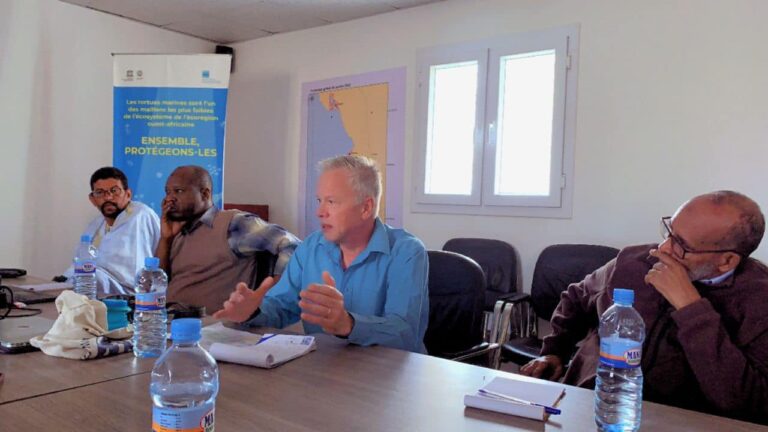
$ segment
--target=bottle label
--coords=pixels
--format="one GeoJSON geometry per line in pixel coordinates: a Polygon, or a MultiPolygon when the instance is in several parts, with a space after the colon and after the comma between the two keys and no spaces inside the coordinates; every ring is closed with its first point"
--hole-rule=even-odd
{"type": "Polygon", "coordinates": [[[625,369],[637,368],[641,365],[642,349],[642,344],[632,340],[614,337],[602,338],[600,342],[600,362],[604,365],[616,368],[625,369]]]}
{"type": "Polygon", "coordinates": [[[213,402],[209,402],[202,405],[191,408],[164,408],[153,406],[153,415],[152,432],[214,432],[214,427],[215,407],[213,402]]]}
{"type": "Polygon", "coordinates": [[[162,310],[165,308],[166,300],[165,293],[153,292],[149,293],[136,293],[135,306],[136,311],[153,311],[162,310]]]}
{"type": "Polygon", "coordinates": [[[76,260],[74,267],[74,274],[92,274],[96,272],[96,266],[94,261],[88,260],[76,260]]]}

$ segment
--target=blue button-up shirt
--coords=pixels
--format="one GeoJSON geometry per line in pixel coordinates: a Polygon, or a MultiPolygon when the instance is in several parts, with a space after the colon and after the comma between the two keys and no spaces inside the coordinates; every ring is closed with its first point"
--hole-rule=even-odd
{"type": "MultiPolygon", "coordinates": [[[[429,308],[427,284],[428,270],[428,259],[426,249],[420,240],[404,230],[391,228],[376,218],[374,232],[367,246],[345,271],[343,267],[341,251],[338,245],[325,239],[320,231],[315,232],[299,245],[280,280],[267,294],[260,308],[261,313],[246,324],[250,325],[267,326],[282,328],[300,320],[299,292],[310,284],[315,283],[323,284],[322,271],[328,271],[336,281],[336,288],[343,294],[345,307],[354,319],[354,326],[348,338],[351,343],[362,345],[372,345],[377,344],[422,353],[426,352],[423,341],[428,322],[429,308]]],[[[304,321],[304,328],[307,333],[323,332],[319,326],[304,321]]]]}
{"type": "Polygon", "coordinates": [[[718,276],[708,279],[702,279],[697,281],[705,285],[712,286],[717,285],[721,283],[735,273],[735,268],[731,270],[718,276]]]}

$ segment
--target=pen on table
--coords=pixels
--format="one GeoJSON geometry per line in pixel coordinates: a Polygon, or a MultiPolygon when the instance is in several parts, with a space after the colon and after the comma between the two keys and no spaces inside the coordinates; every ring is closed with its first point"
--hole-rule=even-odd
{"type": "Polygon", "coordinates": [[[268,335],[261,336],[263,337],[255,344],[257,345],[262,343],[263,342],[276,336],[278,334],[268,334],[268,335]]]}
{"type": "Polygon", "coordinates": [[[561,414],[561,410],[556,408],[522,399],[504,394],[484,389],[478,389],[479,393],[486,396],[499,399],[506,400],[520,404],[535,406],[544,408],[545,412],[552,415],[557,415],[561,414]]]}

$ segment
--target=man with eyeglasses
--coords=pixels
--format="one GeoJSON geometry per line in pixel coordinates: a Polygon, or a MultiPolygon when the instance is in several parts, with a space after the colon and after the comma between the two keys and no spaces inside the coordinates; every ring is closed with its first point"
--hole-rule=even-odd
{"type": "Polygon", "coordinates": [[[563,375],[565,365],[571,360],[564,378],[564,383],[593,388],[599,356],[598,322],[601,315],[612,303],[613,288],[629,288],[635,291],[635,308],[645,320],[646,332],[641,366],[644,374],[643,397],[647,400],[760,423],[768,423],[768,279],[768,268],[749,256],[759,245],[765,230],[764,217],[758,205],[748,197],[732,191],[719,191],[698,196],[683,204],[672,217],[661,218],[663,241],[657,245],[634,246],[623,249],[616,258],[564,292],[551,320],[552,334],[545,338],[540,357],[520,368],[522,374],[556,380],[563,375]]]}
{"type": "MultiPolygon", "coordinates": [[[[98,249],[97,268],[97,289],[100,294],[133,294],[136,275],[143,266],[145,257],[152,257],[160,237],[159,218],[151,208],[144,204],[132,200],[132,192],[129,188],[126,176],[121,170],[113,167],[104,167],[95,171],[90,178],[91,193],[88,200],[102,213],[90,222],[83,233],[91,236],[93,246],[98,249]]],[[[64,273],[67,278],[73,277],[73,267],[72,266],[64,273]]]]}

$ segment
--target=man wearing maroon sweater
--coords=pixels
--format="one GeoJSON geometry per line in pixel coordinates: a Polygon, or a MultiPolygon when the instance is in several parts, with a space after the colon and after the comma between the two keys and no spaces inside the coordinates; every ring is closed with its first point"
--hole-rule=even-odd
{"type": "Polygon", "coordinates": [[[695,197],[681,206],[671,218],[662,218],[663,242],[657,245],[634,246],[623,249],[616,258],[564,292],[551,320],[553,333],[545,338],[540,357],[520,368],[522,374],[556,380],[563,375],[565,363],[572,359],[563,379],[565,383],[593,389],[599,356],[599,341],[597,327],[601,314],[610,306],[614,288],[629,288],[635,291],[635,308],[643,318],[646,326],[646,337],[643,347],[644,399],[685,408],[762,423],[768,423],[768,268],[748,256],[758,247],[765,229],[764,217],[756,203],[744,195],[729,191],[719,191],[695,197]]]}

